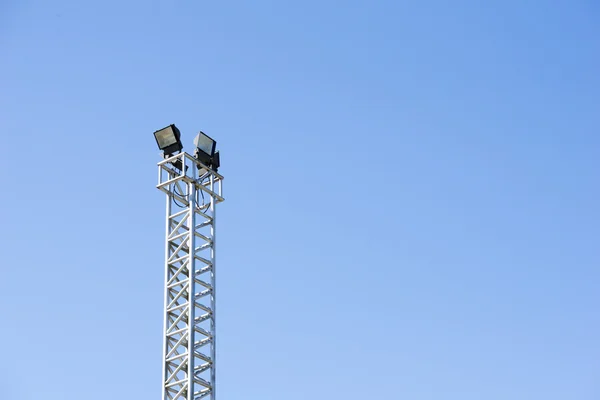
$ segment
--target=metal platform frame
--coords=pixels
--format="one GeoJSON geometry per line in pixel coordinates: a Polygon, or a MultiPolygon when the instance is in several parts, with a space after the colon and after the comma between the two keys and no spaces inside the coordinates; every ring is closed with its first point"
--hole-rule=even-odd
{"type": "Polygon", "coordinates": [[[190,154],[182,152],[158,163],[158,188],[166,194],[165,292],[163,359],[163,389],[162,400],[193,400],[206,399],[215,400],[216,367],[216,278],[215,235],[216,205],[225,200],[222,196],[222,176],[198,161],[190,154]]]}

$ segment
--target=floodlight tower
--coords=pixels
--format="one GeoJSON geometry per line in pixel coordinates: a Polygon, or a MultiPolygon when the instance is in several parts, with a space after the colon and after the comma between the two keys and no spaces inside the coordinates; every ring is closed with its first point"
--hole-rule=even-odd
{"type": "Polygon", "coordinates": [[[158,163],[158,188],[166,194],[165,290],[162,400],[186,400],[215,399],[216,367],[216,273],[215,235],[216,205],[225,200],[222,196],[222,176],[217,173],[220,159],[215,151],[216,142],[201,131],[195,140],[196,148],[194,156],[182,151],[179,131],[173,124],[154,133],[159,148],[163,151],[164,159],[158,163]]]}

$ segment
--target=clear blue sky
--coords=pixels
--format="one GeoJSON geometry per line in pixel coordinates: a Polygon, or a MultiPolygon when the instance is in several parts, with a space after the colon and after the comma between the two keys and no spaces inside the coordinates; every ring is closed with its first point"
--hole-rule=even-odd
{"type": "Polygon", "coordinates": [[[164,197],[155,187],[159,154],[151,132],[173,122],[180,127],[187,150],[200,128],[219,141],[227,200],[219,211],[219,394],[221,400],[372,399],[448,400],[595,400],[600,398],[600,214],[598,205],[600,176],[600,6],[593,0],[521,1],[187,1],[3,1],[0,5],[0,109],[3,181],[0,199],[1,398],[9,400],[53,400],[160,399],[162,341],[164,197]]]}

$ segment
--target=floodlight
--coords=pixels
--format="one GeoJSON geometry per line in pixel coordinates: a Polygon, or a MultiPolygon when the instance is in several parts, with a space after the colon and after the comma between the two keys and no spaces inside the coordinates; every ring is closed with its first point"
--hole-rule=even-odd
{"type": "MultiPolygon", "coordinates": [[[[196,148],[194,155],[197,160],[208,167],[216,172],[220,165],[220,161],[219,152],[215,152],[216,142],[210,137],[203,132],[201,130],[194,140],[194,144],[196,148]]],[[[205,173],[206,169],[198,165],[198,168],[201,173],[205,173]]]]}
{"type": "Polygon", "coordinates": [[[207,135],[201,131],[200,131],[194,140],[194,144],[197,150],[201,152],[210,159],[214,156],[216,145],[216,141],[215,141],[207,135]]]}
{"type": "Polygon", "coordinates": [[[180,132],[178,128],[173,124],[154,132],[154,135],[158,145],[159,149],[162,150],[165,157],[183,149],[183,146],[180,140],[180,132]]]}

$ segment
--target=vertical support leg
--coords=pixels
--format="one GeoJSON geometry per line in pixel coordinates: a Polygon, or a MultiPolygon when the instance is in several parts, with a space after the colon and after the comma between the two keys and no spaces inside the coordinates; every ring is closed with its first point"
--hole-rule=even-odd
{"type": "Polygon", "coordinates": [[[193,400],[194,388],[194,379],[195,341],[195,311],[194,301],[195,287],[195,268],[196,262],[194,249],[196,240],[195,230],[196,190],[194,183],[188,183],[187,187],[188,199],[188,226],[190,231],[188,237],[188,257],[189,275],[188,288],[189,320],[187,328],[188,330],[188,363],[187,367],[188,387],[188,399],[193,400]]]}
{"type": "MultiPolygon", "coordinates": [[[[169,290],[167,286],[167,282],[169,278],[168,258],[170,253],[169,248],[169,241],[166,239],[165,246],[165,266],[166,264],[164,283],[165,281],[164,296],[164,308],[167,309],[169,294],[169,290]]],[[[172,197],[170,193],[171,189],[170,185],[168,185],[168,193],[166,199],[166,207],[165,230],[165,237],[168,238],[170,234],[170,220],[172,197]]],[[[163,386],[167,379],[167,365],[164,360],[168,347],[168,338],[166,334],[163,337],[163,349],[162,356],[163,354],[162,372],[163,386]]],[[[168,322],[168,313],[164,312],[163,325],[165,331],[167,330],[168,322]]],[[[168,400],[169,398],[167,393],[163,387],[162,400],[168,400]]],[[[161,172],[159,168],[159,178],[160,180],[161,172]]],[[[171,176],[169,173],[169,179],[171,176]]]]}
{"type": "MultiPolygon", "coordinates": [[[[211,330],[212,340],[211,357],[213,361],[213,368],[211,370],[211,382],[213,386],[213,391],[211,400],[216,400],[216,365],[214,364],[214,360],[216,360],[216,258],[215,249],[216,243],[215,226],[216,222],[215,201],[214,195],[210,197],[210,207],[212,218],[212,222],[210,226],[210,232],[212,240],[212,245],[210,251],[212,265],[211,276],[212,293],[211,300],[212,315],[211,322],[211,330]]],[[[210,188],[212,192],[215,192],[214,187],[214,176],[210,175],[210,188]]]]}

